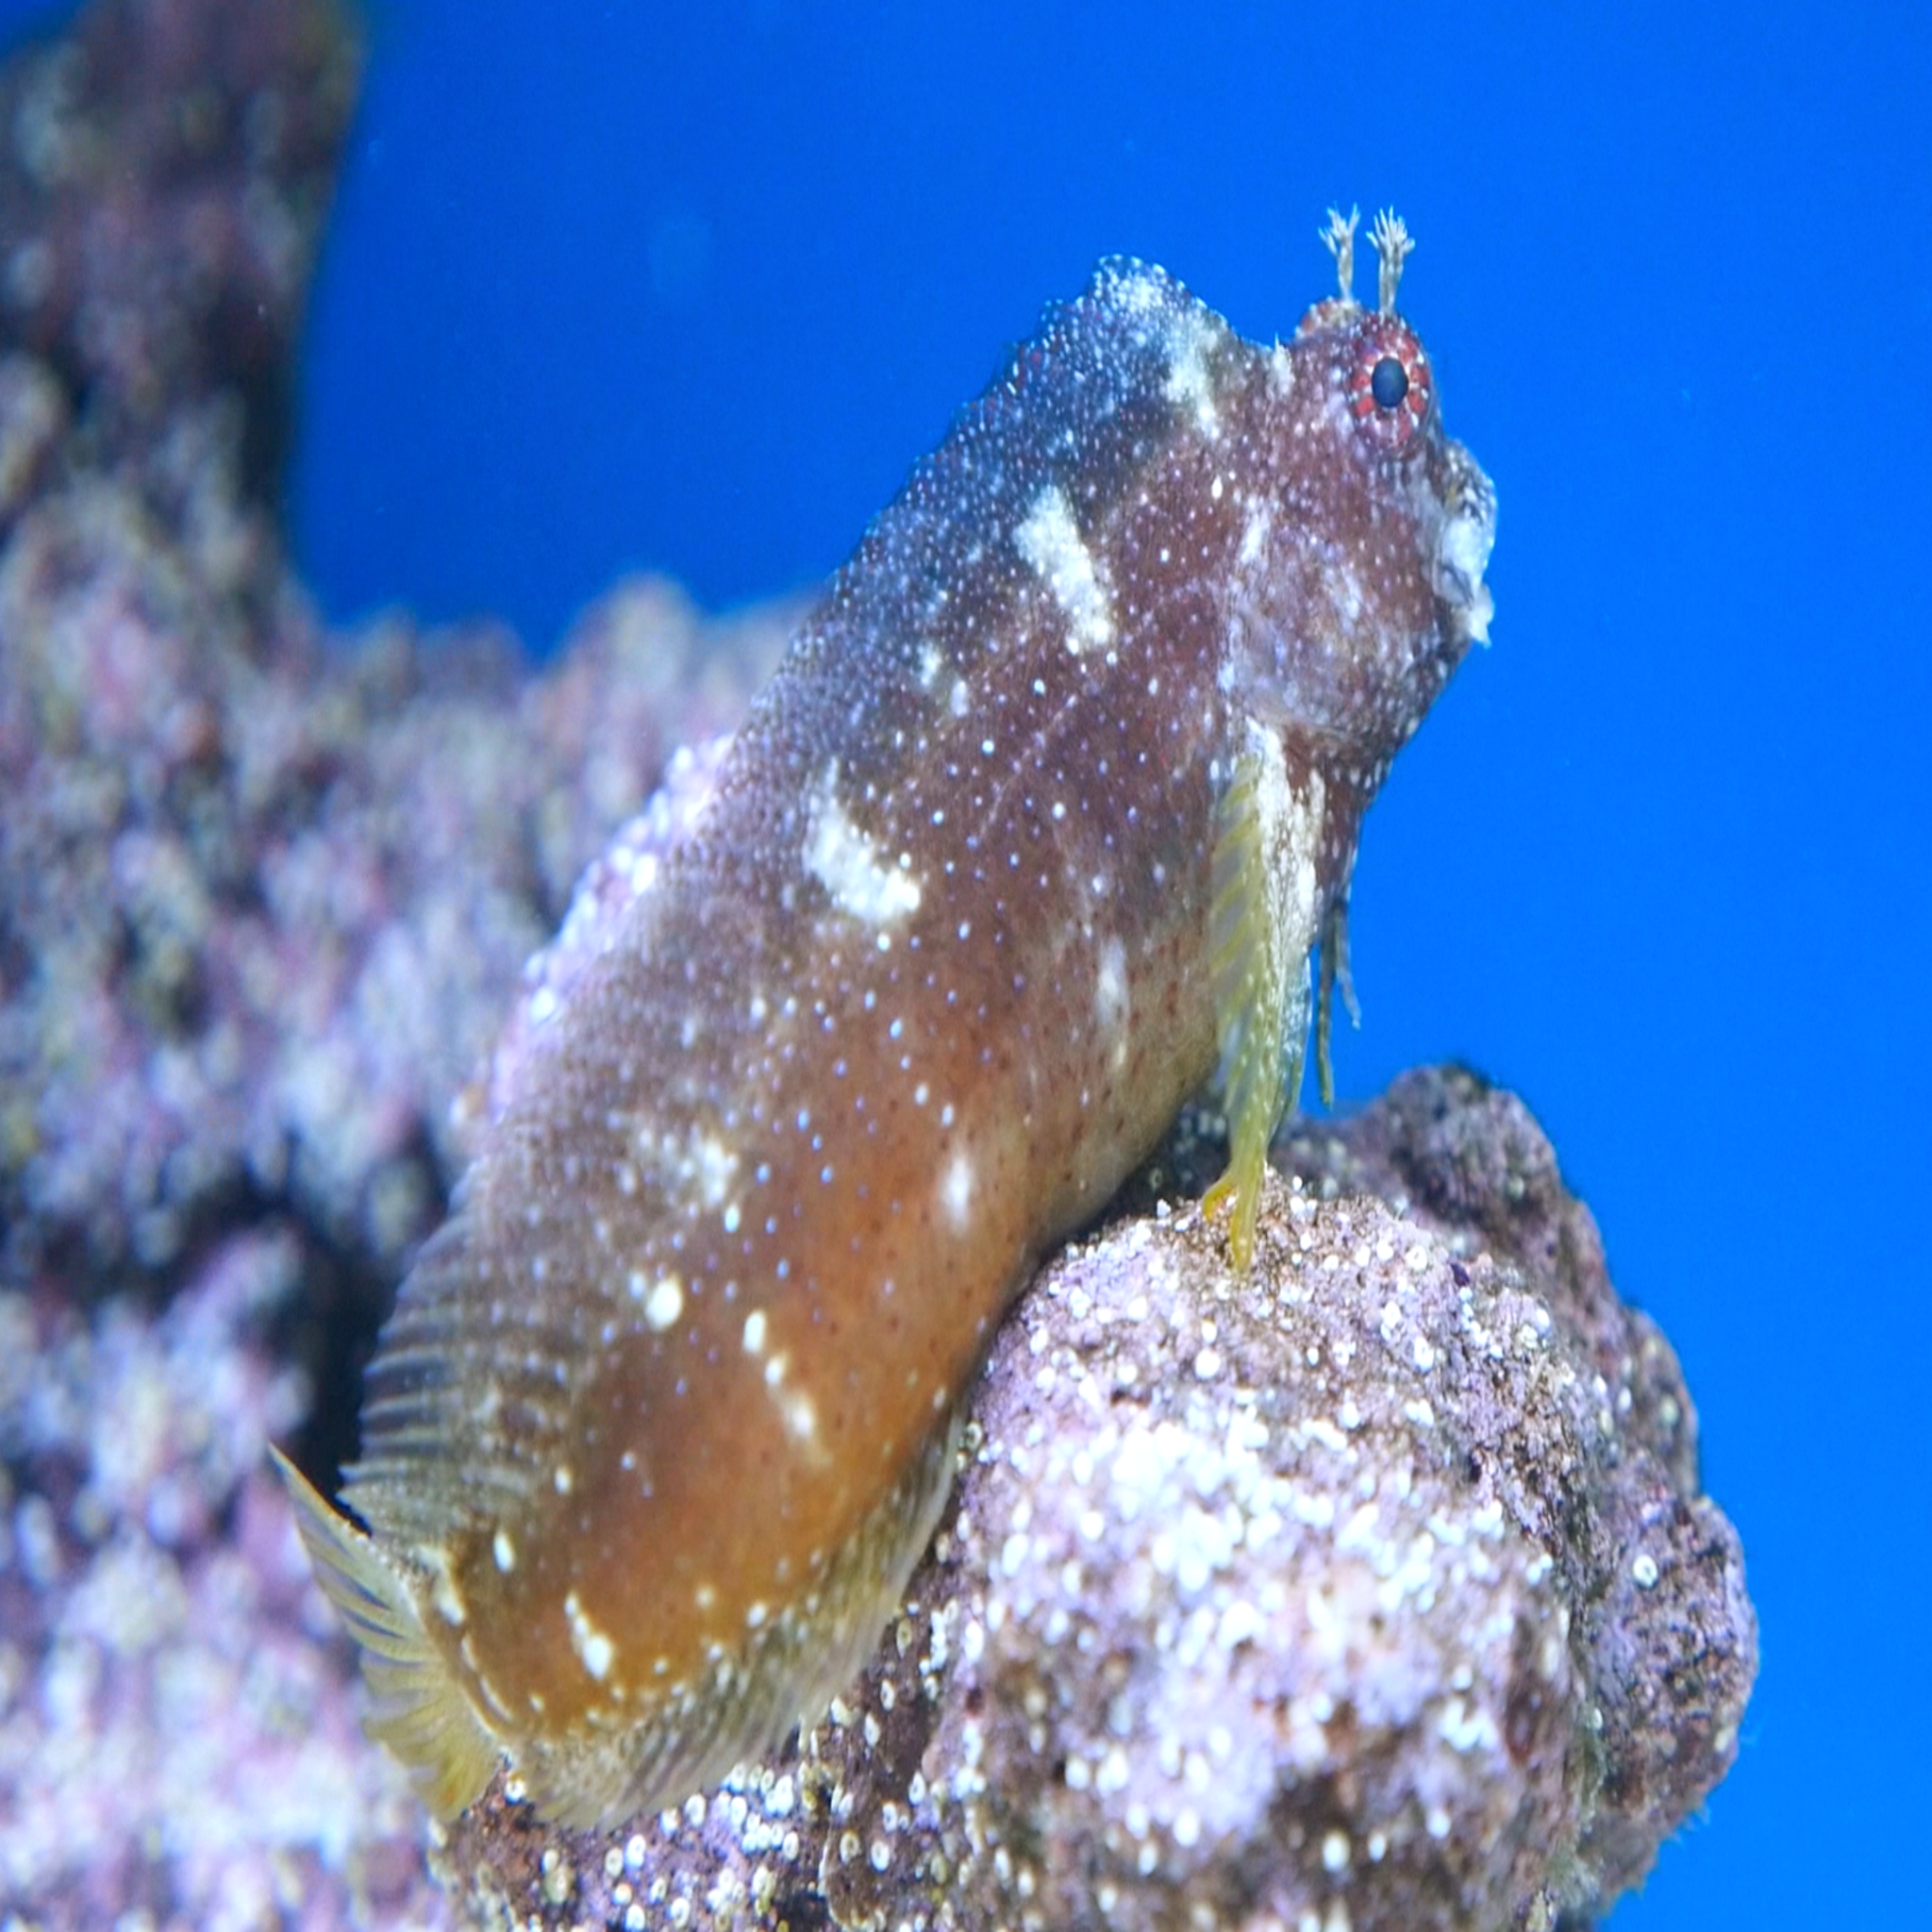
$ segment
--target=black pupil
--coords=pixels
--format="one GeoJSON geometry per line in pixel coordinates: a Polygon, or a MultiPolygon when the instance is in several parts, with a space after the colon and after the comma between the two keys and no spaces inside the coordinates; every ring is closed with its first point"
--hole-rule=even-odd
{"type": "Polygon", "coordinates": [[[1404,400],[1408,391],[1408,378],[1403,364],[1394,357],[1385,356],[1376,362],[1372,374],[1371,387],[1375,404],[1384,410],[1392,409],[1404,400]]]}

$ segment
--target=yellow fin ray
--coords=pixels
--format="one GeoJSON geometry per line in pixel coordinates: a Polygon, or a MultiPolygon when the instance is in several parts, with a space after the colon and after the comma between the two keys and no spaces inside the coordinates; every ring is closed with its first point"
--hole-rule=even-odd
{"type": "Polygon", "coordinates": [[[408,1585],[365,1533],[332,1508],[279,1450],[271,1449],[318,1582],[342,1616],[358,1644],[373,1705],[364,1728],[403,1760],[419,1793],[439,1818],[447,1820],[479,1797],[499,1761],[501,1745],[481,1723],[475,1706],[427,1635],[408,1585]]]}

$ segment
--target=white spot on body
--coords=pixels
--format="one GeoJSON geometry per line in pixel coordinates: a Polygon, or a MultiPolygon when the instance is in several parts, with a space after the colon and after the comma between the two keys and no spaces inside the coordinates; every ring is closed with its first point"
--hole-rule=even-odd
{"type": "Polygon", "coordinates": [[[1198,430],[1210,441],[1219,437],[1221,427],[1206,353],[1216,339],[1214,327],[1197,311],[1190,311],[1175,320],[1169,337],[1170,366],[1164,391],[1170,401],[1191,411],[1198,430]]]}
{"type": "Polygon", "coordinates": [[[1238,563],[1245,568],[1260,558],[1272,527],[1273,516],[1272,507],[1263,499],[1252,498],[1249,503],[1242,537],[1238,555],[1238,563]]]}
{"type": "Polygon", "coordinates": [[[1058,485],[1049,485],[1038,496],[1029,514],[1015,531],[1015,542],[1023,558],[1049,585],[1068,625],[1067,646],[1075,656],[1086,647],[1105,647],[1114,640],[1111,592],[1093,556],[1081,536],[1068,498],[1058,485]]]}
{"type": "Polygon", "coordinates": [[[891,865],[881,861],[875,842],[852,823],[837,794],[838,760],[827,764],[814,796],[811,827],[805,843],[804,858],[807,871],[822,884],[838,908],[863,924],[875,926],[897,923],[918,908],[922,897],[920,882],[905,864],[891,865]]]}
{"type": "MultiPolygon", "coordinates": [[[[739,1157],[733,1149],[714,1133],[705,1129],[686,1135],[647,1120],[637,1124],[632,1141],[641,1166],[668,1188],[695,1196],[704,1208],[715,1210],[724,1202],[739,1167],[739,1157]]],[[[635,1178],[624,1191],[635,1191],[635,1178]]]]}
{"type": "MultiPolygon", "coordinates": [[[[684,1291],[680,1278],[675,1274],[665,1274],[650,1285],[644,1296],[645,1320],[653,1330],[661,1332],[671,1327],[679,1318],[684,1306],[684,1291]]],[[[641,1277],[632,1275],[634,1294],[641,1277]]]]}
{"type": "Polygon", "coordinates": [[[715,1209],[723,1203],[738,1165],[737,1156],[712,1134],[699,1135],[692,1144],[691,1154],[701,1198],[707,1208],[715,1209]]]}
{"type": "Polygon", "coordinates": [[[516,1553],[512,1540],[505,1530],[499,1527],[494,1533],[492,1541],[492,1552],[497,1570],[507,1574],[515,1568],[516,1553]]]}
{"type": "Polygon", "coordinates": [[[939,1188],[940,1197],[949,1221],[958,1232],[965,1232],[970,1224],[970,1210],[975,1177],[972,1161],[964,1151],[954,1153],[941,1176],[939,1188]]]}
{"type": "Polygon", "coordinates": [[[602,1682],[608,1675],[615,1657],[615,1650],[610,1639],[597,1628],[583,1609],[575,1592],[571,1592],[564,1600],[564,1609],[570,1627],[573,1644],[586,1671],[594,1678],[602,1682]]]}
{"type": "Polygon", "coordinates": [[[468,1623],[466,1607],[457,1584],[447,1550],[437,1546],[425,1552],[431,1567],[431,1597],[439,1613],[454,1627],[460,1628],[468,1623]]]}
{"type": "Polygon", "coordinates": [[[745,1320],[742,1331],[742,1345],[745,1352],[755,1356],[762,1354],[767,1342],[768,1324],[766,1313],[762,1309],[752,1312],[745,1320]]]}
{"type": "Polygon", "coordinates": [[[1124,1062],[1127,1051],[1127,1026],[1129,997],[1124,947],[1119,936],[1111,936],[1102,944],[1096,975],[1094,1004],[1097,1025],[1103,1034],[1114,1035],[1112,1060],[1117,1071],[1124,1062]]]}
{"type": "Polygon", "coordinates": [[[1352,629],[1358,624],[1364,602],[1360,579],[1352,562],[1343,558],[1328,565],[1324,574],[1327,599],[1345,627],[1352,629]]]}

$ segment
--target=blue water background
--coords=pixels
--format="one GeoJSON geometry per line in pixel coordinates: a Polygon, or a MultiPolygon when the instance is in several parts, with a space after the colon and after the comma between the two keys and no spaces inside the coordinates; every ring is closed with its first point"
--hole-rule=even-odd
{"type": "Polygon", "coordinates": [[[1619,1287],[1656,1314],[1680,1351],[1703,1420],[1707,1484],[1741,1528],[1763,1629],[1763,1673],[1734,1774],[1615,1921],[1617,1932],[1909,1920],[1925,1829],[1927,1291],[1924,1127],[1932,621],[1932,14],[1924,8],[1091,8],[392,0],[375,16],[368,90],[311,317],[291,513],[301,558],[327,611],[345,621],[392,599],[435,620],[493,610],[545,650],[578,607],[626,568],[666,570],[716,607],[815,581],[833,567],[1048,299],[1074,294],[1103,252],[1158,259],[1253,337],[1287,332],[1331,276],[1315,231],[1327,204],[1395,205],[1419,237],[1403,300],[1435,358],[1447,420],[1498,483],[1494,649],[1474,657],[1394,774],[1365,832],[1354,929],[1365,1028],[1339,1041],[1340,1085],[1364,1098],[1407,1064],[1462,1055],[1527,1096],[1601,1222],[1619,1287]]]}

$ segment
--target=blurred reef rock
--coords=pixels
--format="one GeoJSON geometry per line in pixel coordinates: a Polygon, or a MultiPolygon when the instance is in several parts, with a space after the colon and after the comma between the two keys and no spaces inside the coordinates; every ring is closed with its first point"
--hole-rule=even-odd
{"type": "Polygon", "coordinates": [[[0,335],[48,364],[101,438],[124,449],[167,437],[184,404],[227,392],[241,405],[245,434],[242,477],[252,495],[273,491],[287,439],[291,348],[357,90],[360,46],[336,0],[94,0],[65,35],[18,55],[0,76],[0,335]]]}
{"type": "Polygon", "coordinates": [[[874,1666],[822,1724],[719,1792],[606,1839],[547,1829],[503,1786],[447,1833],[429,1833],[394,1765],[358,1738],[354,1664],[307,1572],[263,1452],[277,1438],[322,1474],[351,1449],[357,1373],[396,1282],[504,1086],[530,997],[565,991],[596,910],[675,836],[707,758],[775,656],[792,612],[708,620],[660,581],[618,586],[540,668],[487,625],[425,637],[400,613],[330,636],[291,569],[275,516],[295,341],[360,60],[353,21],[328,0],[100,0],[0,72],[0,1923],[23,1925],[531,1924],[1582,1926],[1633,1882],[1730,1764],[1757,1657],[1736,1535],[1698,1486],[1694,1411],[1667,1342],[1610,1291],[1594,1227],[1522,1106],[1461,1072],[1415,1074],[1356,1121],[1306,1125],[1282,1146],[1254,1274],[1235,1281],[1186,1196],[1211,1146],[1178,1139],[1092,1239],[1054,1259],[1001,1331],[977,1395],[958,1495],[874,1666]]]}
{"type": "Polygon", "coordinates": [[[261,416],[279,420],[304,283],[351,98],[356,45],[333,6],[119,0],[83,13],[71,39],[21,54],[0,82],[12,141],[1,175],[0,508],[0,1279],[18,1284],[49,1268],[75,1285],[173,1281],[214,1228],[286,1213],[337,1252],[392,1275],[460,1160],[447,1129],[449,1097],[487,1053],[522,963],[557,923],[577,872],[656,783],[666,747],[732,719],[783,621],[708,626],[666,585],[630,584],[592,609],[541,680],[486,626],[425,641],[399,616],[329,640],[291,573],[249,456],[261,416]]]}

